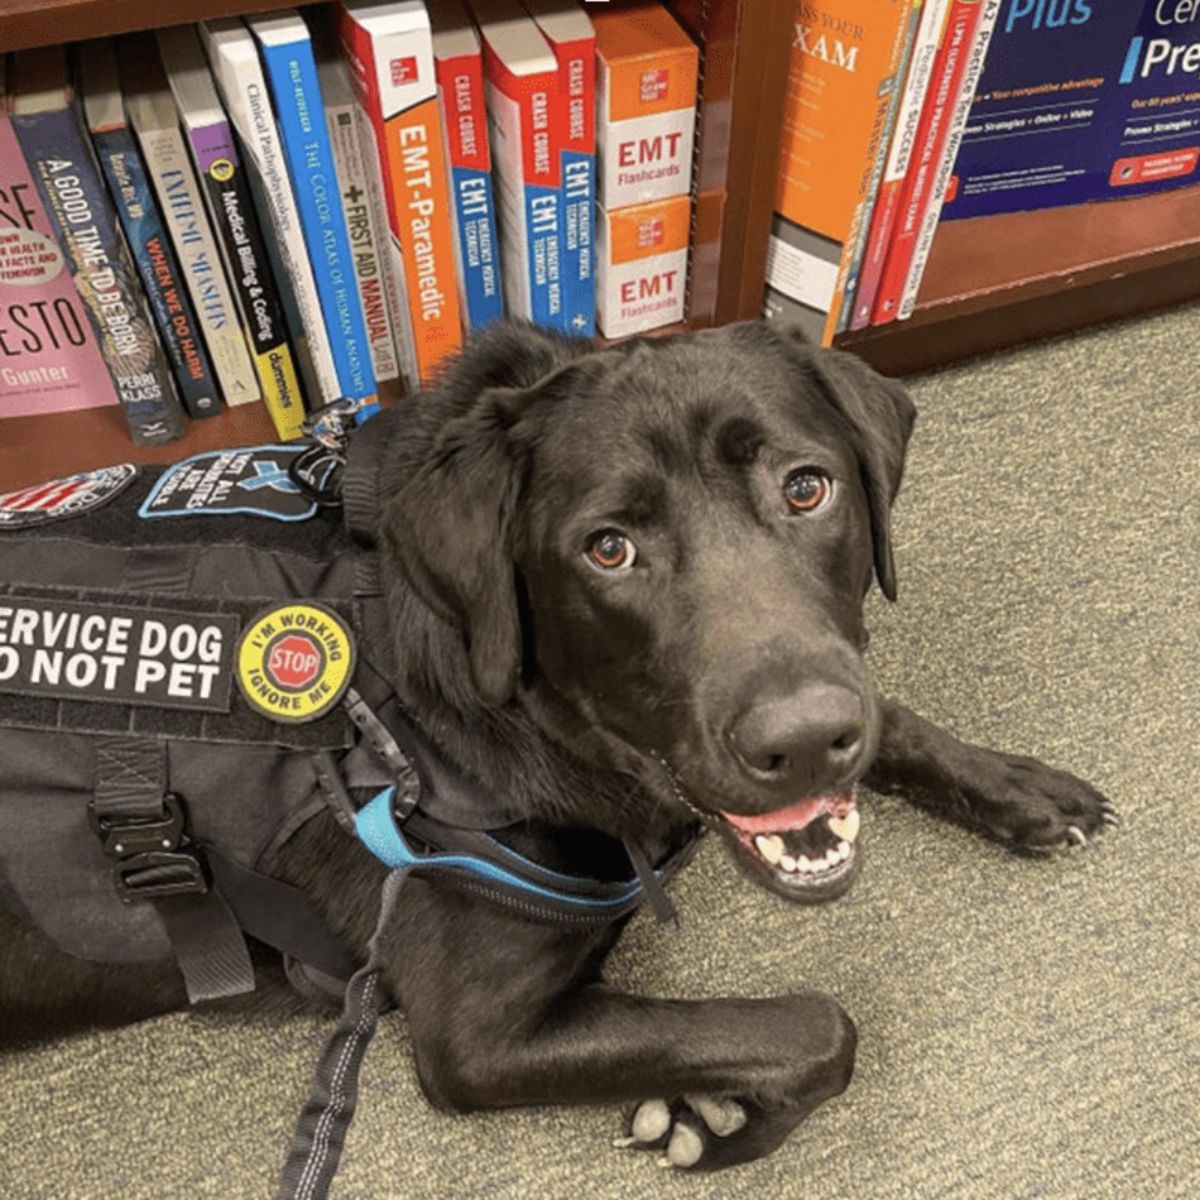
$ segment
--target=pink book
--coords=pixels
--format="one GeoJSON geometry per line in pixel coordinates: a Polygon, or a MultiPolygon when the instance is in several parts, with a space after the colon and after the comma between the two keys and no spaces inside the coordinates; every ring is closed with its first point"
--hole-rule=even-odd
{"type": "Polygon", "coordinates": [[[110,374],[99,349],[87,309],[75,285],[70,267],[60,248],[0,98],[0,418],[27,416],[117,404],[117,398],[110,374]]]}

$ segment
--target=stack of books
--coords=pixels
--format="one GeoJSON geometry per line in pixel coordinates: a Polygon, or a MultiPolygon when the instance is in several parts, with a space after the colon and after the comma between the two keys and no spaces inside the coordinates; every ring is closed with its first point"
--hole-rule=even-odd
{"type": "Polygon", "coordinates": [[[508,312],[579,337],[597,331],[597,296],[604,333],[637,333],[681,318],[685,282],[697,51],[661,6],[638,3],[600,16],[601,40],[578,0],[348,0],[340,3],[0,56],[0,418],[118,404],[137,444],[168,441],[225,406],[264,402],[281,440],[298,438],[315,411],[348,400],[361,421],[377,409],[380,382],[398,378],[409,391],[428,385],[471,333],[508,312]],[[647,248],[676,254],[659,275],[670,280],[671,300],[615,279],[631,235],[617,231],[618,217],[662,204],[669,197],[681,211],[654,214],[657,242],[638,241],[634,257],[647,262],[647,248]],[[640,292],[633,310],[610,301],[631,287],[640,292]],[[597,111],[597,71],[606,93],[597,111]]]}
{"type": "Polygon", "coordinates": [[[1200,164],[1200,93],[1194,85],[1200,46],[1195,37],[1198,5],[1139,0],[1105,6],[1078,0],[802,0],[796,8],[783,142],[767,271],[765,312],[793,320],[826,345],[841,333],[911,317],[939,221],[1125,197],[1195,182],[1200,164]]]}

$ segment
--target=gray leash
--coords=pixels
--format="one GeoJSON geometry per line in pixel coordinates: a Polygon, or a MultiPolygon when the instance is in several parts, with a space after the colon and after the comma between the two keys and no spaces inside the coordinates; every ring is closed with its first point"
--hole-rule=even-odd
{"type": "Polygon", "coordinates": [[[345,988],[342,1018],[325,1046],[318,1061],[308,1101],[299,1118],[282,1175],[278,1200],[325,1200],[337,1169],[357,1100],[359,1071],[367,1048],[375,1032],[378,1018],[389,1002],[381,977],[381,944],[409,867],[392,870],[383,884],[378,922],[371,938],[367,963],[352,976],[345,988]]]}

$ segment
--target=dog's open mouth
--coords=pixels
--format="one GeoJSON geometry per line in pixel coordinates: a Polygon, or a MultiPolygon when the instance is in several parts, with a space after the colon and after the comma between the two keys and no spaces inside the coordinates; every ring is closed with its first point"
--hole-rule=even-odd
{"type": "Polygon", "coordinates": [[[853,789],[838,793],[812,797],[771,813],[748,815],[721,812],[723,827],[742,861],[756,880],[788,898],[800,902],[821,902],[842,895],[853,881],[858,869],[857,839],[860,820],[853,789]]]}

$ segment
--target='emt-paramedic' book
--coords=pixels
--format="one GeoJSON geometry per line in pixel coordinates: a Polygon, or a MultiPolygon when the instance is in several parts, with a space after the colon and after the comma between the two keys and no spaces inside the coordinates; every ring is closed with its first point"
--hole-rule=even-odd
{"type": "Polygon", "coordinates": [[[310,33],[302,16],[293,9],[246,19],[258,42],[282,137],[285,158],[313,268],[342,394],[357,404],[359,422],[378,410],[377,389],[368,335],[358,292],[347,226],[337,192],[336,171],[310,33]]]}
{"type": "Polygon", "coordinates": [[[70,87],[64,48],[56,47],[15,54],[8,83],[10,119],[44,206],[55,227],[62,250],[73,265],[76,284],[85,300],[133,440],[138,445],[160,444],[181,436],[184,426],[183,410],[137,274],[123,238],[116,213],[102,180],[70,87]]]}
{"type": "Polygon", "coordinates": [[[79,65],[85,115],[97,156],[135,260],[168,358],[173,368],[181,400],[192,418],[214,416],[221,410],[219,392],[180,270],[155,201],[142,157],[126,121],[113,44],[107,39],[86,44],[81,52],[79,65]]]}
{"type": "Polygon", "coordinates": [[[885,129],[898,97],[901,68],[913,30],[911,0],[799,0],[796,6],[774,217],[768,251],[765,314],[794,320],[816,340],[829,345],[837,331],[845,288],[863,225],[871,220],[872,183],[878,184],[885,129]]]}
{"type": "Polygon", "coordinates": [[[282,440],[296,440],[303,432],[305,409],[283,310],[233,131],[222,107],[195,27],[186,25],[160,30],[157,36],[160,53],[188,141],[198,179],[239,313],[264,402],[282,440]]]}
{"type": "Polygon", "coordinates": [[[117,404],[117,398],[81,295],[73,281],[73,271],[61,249],[3,105],[3,62],[0,58],[0,418],[35,415],[117,404]]]}
{"type": "Polygon", "coordinates": [[[1200,181],[1200,4],[1178,0],[1063,0],[1050,4],[1024,0],[1005,0],[970,115],[943,212],[943,220],[1127,197],[1200,181]]]}

